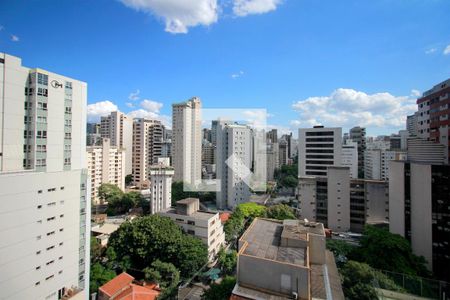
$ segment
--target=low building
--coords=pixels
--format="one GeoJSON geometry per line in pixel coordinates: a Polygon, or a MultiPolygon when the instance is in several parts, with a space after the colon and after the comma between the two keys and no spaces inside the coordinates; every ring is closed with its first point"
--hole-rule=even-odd
{"type": "Polygon", "coordinates": [[[105,224],[93,226],[91,229],[92,236],[95,237],[102,247],[106,247],[107,246],[110,235],[114,232],[119,228],[119,225],[106,223],[105,224]]]}
{"type": "Polygon", "coordinates": [[[344,299],[339,276],[333,254],[326,250],[324,224],[295,220],[288,220],[282,221],[256,218],[239,240],[237,271],[237,281],[230,299],[322,299],[344,299]]]}
{"type": "Polygon", "coordinates": [[[144,282],[137,284],[134,277],[124,272],[111,280],[99,288],[99,293],[98,300],[117,300],[128,299],[151,300],[156,300],[161,292],[157,284],[147,284],[144,282]]]}
{"type": "Polygon", "coordinates": [[[200,211],[199,206],[199,199],[195,198],[187,198],[177,202],[176,207],[170,208],[165,211],[159,213],[160,215],[171,218],[175,223],[182,227],[185,232],[201,239],[208,247],[209,259],[212,260],[218,252],[225,241],[225,235],[219,214],[220,213],[215,213],[200,211]]]}
{"type": "Polygon", "coordinates": [[[98,191],[101,185],[107,183],[116,185],[123,191],[125,187],[125,151],[117,147],[111,147],[109,138],[103,138],[102,142],[102,146],[95,146],[87,147],[87,157],[89,178],[91,183],[91,197],[93,204],[101,204],[98,195],[98,191]]]}

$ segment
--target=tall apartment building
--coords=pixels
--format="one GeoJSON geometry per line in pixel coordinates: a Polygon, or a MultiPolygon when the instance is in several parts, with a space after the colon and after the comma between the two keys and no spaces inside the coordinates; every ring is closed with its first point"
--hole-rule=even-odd
{"type": "Polygon", "coordinates": [[[450,248],[449,244],[450,238],[450,165],[436,165],[428,163],[410,162],[392,162],[390,170],[389,193],[389,206],[390,220],[389,227],[391,232],[401,235],[410,241],[413,252],[417,255],[424,256],[435,276],[441,280],[450,281],[450,274],[447,269],[450,264],[450,248]]]}
{"type": "Polygon", "coordinates": [[[408,138],[407,156],[408,160],[412,161],[433,164],[446,164],[446,154],[445,156],[446,148],[444,145],[440,144],[421,138],[408,138]]]}
{"type": "Polygon", "coordinates": [[[278,144],[279,154],[279,165],[280,167],[284,165],[286,165],[290,163],[289,150],[289,142],[284,139],[280,139],[278,144]]]}
{"type": "Polygon", "coordinates": [[[87,147],[87,161],[91,192],[91,200],[93,204],[101,204],[98,196],[98,192],[100,185],[105,183],[114,184],[124,191],[125,187],[125,151],[121,148],[115,147],[111,147],[109,138],[103,138],[102,146],[95,146],[87,147]]]}
{"type": "Polygon", "coordinates": [[[446,147],[446,161],[449,162],[450,144],[450,79],[449,79],[436,85],[431,89],[423,93],[421,98],[417,99],[418,109],[418,136],[424,138],[428,139],[434,142],[442,144],[446,147]]]}
{"type": "Polygon", "coordinates": [[[32,69],[22,66],[21,59],[4,53],[0,53],[0,226],[0,281],[1,299],[60,299],[65,292],[73,287],[88,289],[89,283],[89,263],[90,217],[90,195],[86,159],[86,122],[87,84],[83,82],[37,68],[32,69]]]}
{"type": "Polygon", "coordinates": [[[164,127],[159,120],[154,120],[142,118],[138,118],[134,120],[133,125],[132,170],[133,185],[144,188],[149,186],[149,178],[150,166],[158,164],[158,158],[163,157],[163,143],[164,127]]]}
{"type": "Polygon", "coordinates": [[[250,170],[252,161],[252,129],[245,125],[239,125],[229,122],[219,122],[217,127],[216,168],[216,176],[220,185],[220,189],[217,193],[216,199],[218,208],[222,209],[229,208],[233,208],[237,205],[249,201],[250,195],[250,189],[245,180],[248,175],[245,170],[250,170]]]}
{"type": "Polygon", "coordinates": [[[290,134],[286,134],[282,135],[282,136],[279,141],[281,144],[281,141],[285,141],[287,144],[287,157],[288,159],[292,159],[294,155],[293,156],[292,149],[292,142],[293,138],[292,135],[292,131],[290,134]]]}
{"type": "Polygon", "coordinates": [[[407,156],[407,153],[403,151],[386,150],[377,149],[367,150],[365,152],[364,179],[379,180],[389,180],[389,166],[391,161],[396,160],[406,160],[407,156]]]}
{"type": "Polygon", "coordinates": [[[107,116],[101,117],[101,122],[100,131],[101,137],[105,138],[109,138],[112,146],[123,148],[125,152],[125,171],[126,175],[132,174],[132,146],[133,126],[133,122],[132,118],[118,111],[114,111],[116,112],[112,112],[107,116]]]}
{"type": "Polygon", "coordinates": [[[358,178],[358,147],[357,143],[349,139],[348,139],[343,143],[342,148],[342,158],[341,165],[345,167],[349,167],[350,171],[350,174],[351,178],[358,178]]]}
{"type": "Polygon", "coordinates": [[[150,167],[150,213],[153,214],[166,210],[170,208],[172,204],[172,197],[171,193],[172,189],[172,180],[174,173],[174,169],[166,164],[159,163],[158,165],[154,165],[150,167]]]}
{"type": "Polygon", "coordinates": [[[281,300],[288,299],[330,299],[343,300],[344,296],[333,254],[326,249],[326,238],[323,224],[296,220],[287,220],[281,221],[256,218],[244,233],[239,240],[237,267],[236,284],[229,299],[277,299],[281,300]]]}
{"type": "Polygon", "coordinates": [[[277,129],[273,129],[269,131],[268,131],[266,135],[266,139],[267,143],[278,143],[278,136],[277,129]]]}
{"type": "Polygon", "coordinates": [[[176,207],[168,209],[159,213],[160,215],[171,218],[176,224],[183,228],[186,233],[193,235],[201,239],[208,249],[209,259],[211,262],[225,242],[225,235],[221,221],[217,212],[213,213],[209,212],[201,211],[199,207],[199,199],[195,198],[187,198],[176,202],[176,207]]]}
{"type": "Polygon", "coordinates": [[[188,184],[195,185],[201,183],[201,150],[202,142],[201,119],[201,103],[200,98],[195,97],[185,102],[172,105],[172,165],[175,171],[174,181],[183,181],[188,184]]]}
{"type": "Polygon", "coordinates": [[[328,175],[328,178],[322,177],[305,176],[299,178],[299,192],[298,196],[300,212],[301,217],[309,220],[321,222],[327,227],[336,231],[343,231],[362,232],[365,224],[386,224],[388,220],[388,183],[384,181],[380,181],[360,179],[349,179],[349,169],[346,167],[330,167],[328,175]]]}
{"type": "Polygon", "coordinates": [[[267,146],[267,151],[266,155],[267,163],[267,180],[269,181],[273,181],[275,180],[274,176],[276,168],[277,169],[279,169],[280,165],[279,160],[280,153],[279,155],[279,144],[277,143],[268,143],[267,146]]]}
{"type": "Polygon", "coordinates": [[[357,126],[352,128],[349,133],[349,138],[351,139],[358,144],[358,178],[363,178],[364,176],[364,155],[366,148],[366,129],[362,127],[357,126]]]}
{"type": "Polygon", "coordinates": [[[341,152],[342,150],[342,128],[326,128],[322,126],[316,126],[313,128],[303,129],[299,129],[298,162],[299,172],[299,176],[327,176],[327,168],[331,166],[340,166],[342,158],[341,152]]]}
{"type": "Polygon", "coordinates": [[[414,114],[407,116],[406,127],[407,130],[410,136],[417,136],[418,134],[418,117],[419,113],[417,112],[414,113],[414,114]]]}

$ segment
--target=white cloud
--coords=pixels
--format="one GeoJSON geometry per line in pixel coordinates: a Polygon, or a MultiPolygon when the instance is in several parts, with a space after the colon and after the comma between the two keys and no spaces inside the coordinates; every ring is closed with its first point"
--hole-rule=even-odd
{"type": "Polygon", "coordinates": [[[351,89],[340,88],[336,90],[328,96],[311,97],[304,100],[300,100],[293,104],[293,108],[299,113],[299,120],[291,121],[291,126],[302,127],[310,127],[315,125],[334,126],[349,128],[357,125],[382,129],[393,130],[397,130],[405,127],[406,116],[413,113],[418,109],[414,99],[407,96],[395,96],[388,93],[383,93],[369,94],[351,89]]]}
{"type": "Polygon", "coordinates": [[[144,99],[140,104],[141,107],[146,110],[150,112],[159,113],[159,112],[163,105],[163,103],[147,99],[144,99]]]}
{"type": "Polygon", "coordinates": [[[444,55],[449,55],[450,53],[450,44],[448,45],[447,45],[443,52],[444,55]]]}
{"type": "Polygon", "coordinates": [[[164,20],[165,24],[165,31],[172,33],[187,33],[189,27],[201,25],[208,26],[218,21],[218,12],[219,8],[216,0],[119,0],[125,5],[138,11],[142,11],[146,13],[154,15],[164,20]]]}
{"type": "Polygon", "coordinates": [[[171,128],[171,117],[169,116],[160,114],[160,110],[163,106],[163,103],[151,100],[145,99],[139,103],[140,106],[141,107],[128,113],[128,117],[129,116],[133,118],[143,118],[160,120],[167,128],[171,128]]]}
{"type": "Polygon", "coordinates": [[[261,14],[269,12],[275,10],[279,4],[281,4],[282,0],[233,0],[233,13],[238,16],[245,16],[251,14],[261,14]]]}
{"type": "Polygon", "coordinates": [[[135,107],[133,103],[127,102],[125,103],[127,107],[132,108],[134,108],[135,107]]]}
{"type": "Polygon", "coordinates": [[[11,34],[11,41],[16,42],[18,42],[20,40],[18,36],[11,34]]]}
{"type": "Polygon", "coordinates": [[[422,95],[422,94],[419,90],[415,89],[412,89],[411,92],[411,96],[414,97],[421,97],[422,95]]]}
{"type": "Polygon", "coordinates": [[[231,78],[234,79],[238,78],[244,75],[244,72],[243,71],[239,71],[239,72],[232,74],[231,73],[231,78]]]}
{"type": "Polygon", "coordinates": [[[140,90],[138,88],[135,92],[131,92],[128,97],[129,100],[135,101],[140,99],[139,94],[140,94],[140,90]]]}
{"type": "Polygon", "coordinates": [[[435,48],[432,48],[428,49],[424,52],[427,54],[432,54],[436,52],[438,50],[435,48]]]}
{"type": "Polygon", "coordinates": [[[87,105],[87,120],[90,122],[97,122],[99,121],[101,116],[105,116],[109,114],[114,111],[118,111],[118,107],[115,104],[108,100],[104,100],[106,101],[102,101],[87,105]]]}

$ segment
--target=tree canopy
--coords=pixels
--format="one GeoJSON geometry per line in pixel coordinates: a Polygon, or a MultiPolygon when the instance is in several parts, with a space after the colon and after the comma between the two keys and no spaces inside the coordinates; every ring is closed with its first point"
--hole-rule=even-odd
{"type": "Polygon", "coordinates": [[[112,270],[108,269],[110,268],[105,267],[98,262],[92,264],[90,270],[90,292],[92,293],[97,291],[100,286],[101,286],[112,279],[116,276],[116,273],[112,270]]]}
{"type": "Polygon", "coordinates": [[[279,204],[268,207],[266,211],[266,217],[268,218],[281,220],[290,219],[297,219],[297,218],[293,209],[287,205],[283,204],[279,204]]]}
{"type": "Polygon", "coordinates": [[[343,282],[343,288],[346,299],[353,300],[373,300],[379,299],[374,286],[379,286],[386,289],[399,292],[405,292],[404,290],[395,284],[392,280],[382,273],[372,268],[367,264],[354,261],[348,261],[340,270],[343,282]]]}
{"type": "Polygon", "coordinates": [[[157,215],[151,215],[123,223],[118,230],[111,235],[107,252],[109,259],[121,266],[127,266],[141,270],[152,265],[153,262],[157,260],[173,263],[176,268],[180,270],[182,276],[186,277],[192,274],[207,262],[208,258],[208,253],[207,248],[200,239],[193,237],[182,232],[181,228],[168,218],[157,215]]]}
{"type": "Polygon", "coordinates": [[[218,253],[218,262],[221,267],[222,271],[226,273],[227,274],[232,274],[234,271],[236,267],[237,261],[237,253],[235,250],[227,251],[223,248],[221,248],[218,253]]]}
{"type": "Polygon", "coordinates": [[[360,247],[350,253],[351,259],[367,263],[374,268],[408,274],[426,277],[430,276],[430,274],[426,267],[426,260],[422,257],[414,255],[410,244],[406,239],[399,235],[390,233],[388,230],[369,225],[367,225],[364,230],[362,238],[360,242],[360,247]]]}
{"type": "Polygon", "coordinates": [[[267,208],[264,206],[256,203],[250,202],[246,202],[248,203],[243,203],[238,205],[236,209],[238,210],[242,213],[242,217],[244,218],[248,218],[263,217],[265,214],[267,208]]]}
{"type": "Polygon", "coordinates": [[[202,300],[228,300],[230,297],[236,282],[236,278],[231,276],[227,276],[223,278],[223,279],[220,284],[213,283],[208,290],[205,291],[202,296],[202,300]]]}

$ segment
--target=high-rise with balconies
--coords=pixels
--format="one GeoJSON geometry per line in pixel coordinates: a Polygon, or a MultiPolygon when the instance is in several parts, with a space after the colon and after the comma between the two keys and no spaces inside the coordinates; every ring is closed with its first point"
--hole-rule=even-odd
{"type": "Polygon", "coordinates": [[[0,254],[0,290],[2,299],[60,299],[70,289],[78,291],[88,289],[89,279],[90,188],[87,184],[86,141],[86,119],[87,83],[37,68],[31,69],[23,66],[20,58],[0,52],[0,254]]]}

